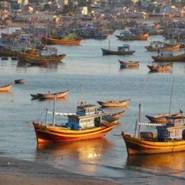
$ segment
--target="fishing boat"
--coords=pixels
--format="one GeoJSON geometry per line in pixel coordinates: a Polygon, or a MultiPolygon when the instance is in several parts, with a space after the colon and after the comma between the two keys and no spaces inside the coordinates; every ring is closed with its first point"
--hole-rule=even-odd
{"type": "Polygon", "coordinates": [[[134,50],[130,50],[130,46],[127,44],[122,45],[124,46],[119,46],[117,49],[117,51],[108,49],[101,48],[102,50],[103,55],[132,55],[135,51],[134,50]]]}
{"type": "Polygon", "coordinates": [[[41,41],[45,44],[52,45],[67,45],[71,46],[80,45],[80,43],[81,39],[73,38],[58,38],[45,37],[41,39],[43,40],[41,41]]]}
{"type": "Polygon", "coordinates": [[[129,68],[133,69],[131,68],[139,68],[139,62],[137,61],[129,61],[127,62],[119,60],[121,70],[122,69],[129,68]]]}
{"type": "Polygon", "coordinates": [[[148,69],[149,67],[150,72],[155,72],[168,73],[172,71],[172,63],[168,64],[161,64],[147,65],[148,69]]]}
{"type": "Polygon", "coordinates": [[[36,134],[37,144],[56,143],[74,142],[83,140],[87,140],[101,138],[103,137],[120,123],[116,122],[108,122],[103,120],[102,117],[104,114],[97,111],[97,109],[95,105],[88,104],[81,102],[81,104],[77,106],[77,108],[76,113],[57,113],[55,110],[55,105],[52,112],[47,111],[46,113],[46,117],[44,122],[33,122],[34,129],[36,134]],[[67,121],[62,124],[61,123],[56,123],[55,119],[55,115],[62,116],[67,116],[67,121]],[[53,116],[52,117],[52,122],[48,122],[48,115],[50,112],[53,116]]]}
{"type": "Polygon", "coordinates": [[[123,107],[127,108],[129,103],[130,99],[125,99],[127,100],[116,100],[102,101],[97,101],[98,103],[99,104],[103,107],[123,107]]]}
{"type": "Polygon", "coordinates": [[[56,63],[61,62],[64,57],[65,57],[65,54],[58,55],[54,56],[55,55],[51,56],[44,56],[32,54],[19,53],[19,61],[20,61],[32,64],[33,62],[43,65],[41,64],[50,63],[56,63]]]}
{"type": "Polygon", "coordinates": [[[140,120],[136,123],[136,127],[135,134],[133,135],[122,132],[122,136],[125,142],[127,149],[127,150],[128,155],[147,155],[152,154],[171,153],[185,151],[185,126],[184,122],[185,118],[183,115],[181,119],[171,118],[169,118],[167,123],[166,124],[162,123],[163,124],[151,123],[141,123],[140,120]],[[140,130],[142,126],[152,127],[156,128],[156,132],[152,131],[140,131],[140,130]]]}
{"type": "Polygon", "coordinates": [[[34,99],[54,99],[56,97],[58,99],[64,98],[68,95],[69,91],[70,90],[66,90],[64,91],[52,93],[51,92],[45,93],[30,94],[32,95],[30,96],[34,99]]]}
{"type": "Polygon", "coordinates": [[[167,123],[170,118],[173,118],[177,120],[177,119],[181,119],[183,115],[183,113],[184,112],[180,111],[176,113],[173,113],[159,114],[153,116],[149,115],[145,115],[150,121],[152,123],[167,123]]]}
{"type": "Polygon", "coordinates": [[[157,56],[152,56],[153,60],[157,62],[185,62],[185,53],[181,54],[174,55],[172,52],[162,52],[157,56]]]}
{"type": "Polygon", "coordinates": [[[158,41],[155,41],[151,42],[149,46],[145,46],[146,49],[151,52],[159,52],[160,50],[175,51],[181,49],[181,44],[177,43],[167,43],[158,41]]]}
{"type": "Polygon", "coordinates": [[[119,34],[121,35],[116,35],[117,38],[122,41],[130,41],[139,40],[144,41],[148,40],[149,34],[147,33],[142,33],[136,34],[123,32],[121,33],[119,34]]]}
{"type": "Polygon", "coordinates": [[[11,90],[12,86],[12,84],[8,84],[6,85],[0,86],[0,92],[9,92],[11,90]]]}

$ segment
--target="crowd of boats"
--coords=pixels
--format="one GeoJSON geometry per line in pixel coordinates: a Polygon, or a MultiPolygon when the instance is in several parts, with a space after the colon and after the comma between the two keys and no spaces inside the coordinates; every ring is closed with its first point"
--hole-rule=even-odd
{"type": "MultiPolygon", "coordinates": [[[[43,145],[54,144],[59,144],[78,141],[95,139],[103,137],[113,129],[119,125],[121,119],[125,115],[125,111],[129,108],[129,103],[130,99],[119,100],[97,101],[99,105],[89,104],[83,101],[78,104],[75,113],[62,113],[56,111],[56,100],[63,99],[69,94],[69,90],[65,90],[60,92],[52,92],[31,94],[31,98],[38,100],[54,100],[53,110],[46,109],[46,111],[44,119],[37,121],[33,121],[33,126],[35,130],[37,145],[39,147],[43,145]],[[118,112],[113,112],[105,111],[110,108],[121,108],[122,110],[118,112]]],[[[182,110],[176,113],[169,113],[154,115],[145,115],[149,122],[142,122],[141,117],[141,105],[139,105],[139,115],[136,121],[134,134],[130,134],[123,132],[121,134],[126,145],[128,154],[129,156],[136,155],[141,155],[168,153],[183,151],[185,151],[185,117],[182,110]],[[141,127],[151,127],[150,131],[142,130],[141,127]],[[155,132],[153,128],[157,128],[155,132]]],[[[7,92],[11,90],[12,84],[0,87],[0,92],[7,92]]],[[[13,84],[23,84],[26,82],[22,79],[16,79],[13,84]]]]}
{"type": "MultiPolygon", "coordinates": [[[[130,99],[101,101],[97,101],[99,106],[81,102],[77,107],[75,113],[61,113],[56,111],[55,105],[57,99],[63,99],[69,94],[69,90],[63,90],[59,92],[52,92],[31,94],[31,98],[34,100],[46,100],[50,99],[54,100],[53,110],[50,112],[47,108],[44,120],[37,121],[33,121],[33,126],[35,130],[37,145],[43,144],[47,144],[71,142],[101,138],[103,137],[113,129],[119,125],[119,121],[123,117],[125,112],[128,108],[130,99]],[[121,108],[121,111],[112,113],[106,112],[105,108],[121,108]],[[67,121],[62,119],[58,122],[56,120],[56,116],[67,117],[67,121]]],[[[152,115],[146,115],[149,121],[148,123],[142,123],[141,119],[141,106],[139,106],[139,117],[136,122],[134,135],[123,132],[121,134],[126,144],[128,155],[134,155],[164,153],[183,151],[185,151],[185,117],[182,112],[163,114],[151,116],[152,115]],[[157,131],[141,131],[141,126],[155,127],[157,131]]],[[[77,46],[81,43],[81,38],[71,37],[46,36],[42,35],[40,39],[21,31],[23,30],[19,30],[14,33],[10,34],[3,33],[1,36],[0,57],[16,57],[20,64],[42,66],[46,66],[51,63],[59,63],[63,61],[65,54],[58,54],[56,48],[51,46],[49,47],[46,45],[60,45],[77,46]]],[[[156,52],[157,54],[151,57],[157,63],[147,66],[151,72],[171,72],[172,68],[172,62],[185,62],[184,43],[181,35],[177,38],[172,40],[169,34],[163,30],[164,36],[169,37],[169,42],[163,41],[154,41],[144,48],[149,52],[156,52]],[[173,54],[177,51],[182,51],[182,54],[173,54]]],[[[129,30],[125,30],[118,35],[116,35],[117,39],[124,42],[137,40],[138,42],[148,40],[150,33],[146,31],[145,27],[138,28],[138,24],[137,27],[132,26],[129,30]]],[[[109,48],[102,48],[102,55],[133,55],[135,51],[130,49],[129,44],[125,43],[121,46],[118,46],[117,50],[112,50],[109,48]]],[[[125,61],[119,60],[120,68],[139,68],[140,62],[138,61],[125,61]]],[[[0,86],[0,92],[9,92],[14,84],[23,84],[26,82],[22,79],[18,79],[11,83],[6,85],[0,86]]],[[[162,34],[156,25],[154,34],[162,34]]]]}

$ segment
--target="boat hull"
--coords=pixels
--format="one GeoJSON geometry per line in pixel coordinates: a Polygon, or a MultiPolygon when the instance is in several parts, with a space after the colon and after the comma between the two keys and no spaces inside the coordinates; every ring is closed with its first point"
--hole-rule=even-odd
{"type": "Polygon", "coordinates": [[[152,56],[153,60],[157,62],[185,62],[185,54],[181,54],[183,55],[171,56],[152,56]]]}
{"type": "Polygon", "coordinates": [[[41,100],[50,99],[55,99],[56,96],[56,99],[66,98],[64,97],[67,96],[69,92],[69,90],[67,90],[65,91],[54,93],[44,93],[46,94],[43,93],[31,94],[32,98],[37,99],[43,99],[41,100]]]}
{"type": "Polygon", "coordinates": [[[126,101],[122,101],[118,102],[120,101],[116,102],[117,101],[113,102],[108,102],[110,101],[107,102],[97,101],[101,106],[106,108],[109,107],[126,107],[127,109],[129,102],[129,100],[124,100],[126,101]]]}
{"type": "Polygon", "coordinates": [[[33,122],[33,124],[35,131],[37,140],[37,144],[55,143],[59,143],[72,142],[83,140],[95,139],[103,137],[115,127],[119,124],[117,123],[113,123],[106,126],[97,127],[85,130],[72,130],[61,127],[53,126],[48,126],[38,123],[33,122]]]}
{"type": "Polygon", "coordinates": [[[148,69],[149,67],[150,72],[155,72],[166,73],[170,73],[172,70],[172,65],[147,65],[148,69]]]}
{"type": "Polygon", "coordinates": [[[42,65],[50,63],[57,63],[62,61],[62,60],[65,56],[65,54],[52,56],[39,56],[34,54],[20,53],[18,59],[19,57],[19,61],[28,63],[32,64],[34,61],[34,64],[42,65]]]}
{"type": "Polygon", "coordinates": [[[12,86],[11,84],[7,84],[9,85],[0,86],[0,92],[9,92],[11,90],[12,86]]]}
{"type": "Polygon", "coordinates": [[[135,36],[130,35],[132,36],[124,36],[116,35],[116,36],[119,40],[126,41],[130,41],[139,40],[144,41],[148,40],[149,35],[147,34],[140,34],[135,36]]]}
{"type": "Polygon", "coordinates": [[[68,45],[69,46],[80,45],[80,41],[82,40],[78,39],[60,39],[48,38],[44,38],[43,37],[42,42],[49,45],[68,45]]]}
{"type": "Polygon", "coordinates": [[[131,61],[127,62],[121,61],[119,59],[120,67],[121,69],[128,68],[132,69],[133,68],[139,68],[139,62],[135,61],[131,61]]]}
{"type": "Polygon", "coordinates": [[[148,141],[140,139],[124,133],[122,131],[122,136],[125,142],[127,149],[128,155],[146,155],[155,154],[168,153],[172,153],[176,152],[185,151],[185,140],[176,141],[178,140],[170,141],[160,142],[152,141],[148,141]]]}
{"type": "Polygon", "coordinates": [[[153,52],[157,52],[161,50],[170,51],[175,51],[180,49],[181,47],[181,45],[179,44],[171,46],[160,47],[158,49],[157,47],[155,48],[156,47],[146,46],[144,47],[148,50],[147,51],[153,52]]]}

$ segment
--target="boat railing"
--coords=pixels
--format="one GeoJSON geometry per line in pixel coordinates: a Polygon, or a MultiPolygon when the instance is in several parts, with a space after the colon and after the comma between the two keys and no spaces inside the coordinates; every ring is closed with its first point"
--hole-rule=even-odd
{"type": "Polygon", "coordinates": [[[147,123],[141,122],[143,123],[139,122],[138,125],[139,126],[146,126],[155,127],[164,126],[166,124],[154,123],[147,123]]]}
{"type": "MultiPolygon", "coordinates": [[[[55,115],[63,116],[76,115],[76,113],[67,113],[55,112],[55,115]]],[[[49,114],[53,114],[53,112],[51,111],[46,112],[49,114]]]]}

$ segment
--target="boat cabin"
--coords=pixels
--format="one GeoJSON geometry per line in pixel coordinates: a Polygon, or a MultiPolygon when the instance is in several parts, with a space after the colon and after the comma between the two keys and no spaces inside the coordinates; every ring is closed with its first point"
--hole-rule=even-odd
{"type": "Polygon", "coordinates": [[[81,103],[78,107],[77,105],[76,115],[68,115],[68,123],[66,125],[67,127],[72,129],[75,130],[83,129],[92,128],[99,125],[101,123],[101,119],[102,119],[100,114],[98,115],[96,106],[95,105],[85,104],[81,103]]]}
{"type": "Polygon", "coordinates": [[[162,56],[166,57],[170,57],[174,56],[173,53],[174,52],[168,51],[160,51],[159,56],[160,56],[164,57],[162,56]]]}
{"type": "Polygon", "coordinates": [[[157,129],[157,138],[159,141],[176,140],[180,140],[185,139],[185,123],[184,125],[185,121],[183,116],[182,118],[174,119],[173,118],[169,120],[169,123],[168,123],[163,126],[158,126],[157,129]]]}
{"type": "Polygon", "coordinates": [[[164,42],[158,41],[154,41],[150,43],[150,46],[153,48],[157,48],[155,49],[160,48],[164,47],[165,43],[164,45],[164,42]]]}
{"type": "Polygon", "coordinates": [[[82,102],[81,103],[78,107],[77,105],[76,115],[83,116],[88,115],[92,115],[96,113],[97,109],[95,105],[87,104],[86,104],[82,102]]]}
{"type": "Polygon", "coordinates": [[[123,44],[125,45],[121,46],[118,47],[118,51],[127,51],[125,50],[129,51],[130,47],[128,44],[123,44]]]}

